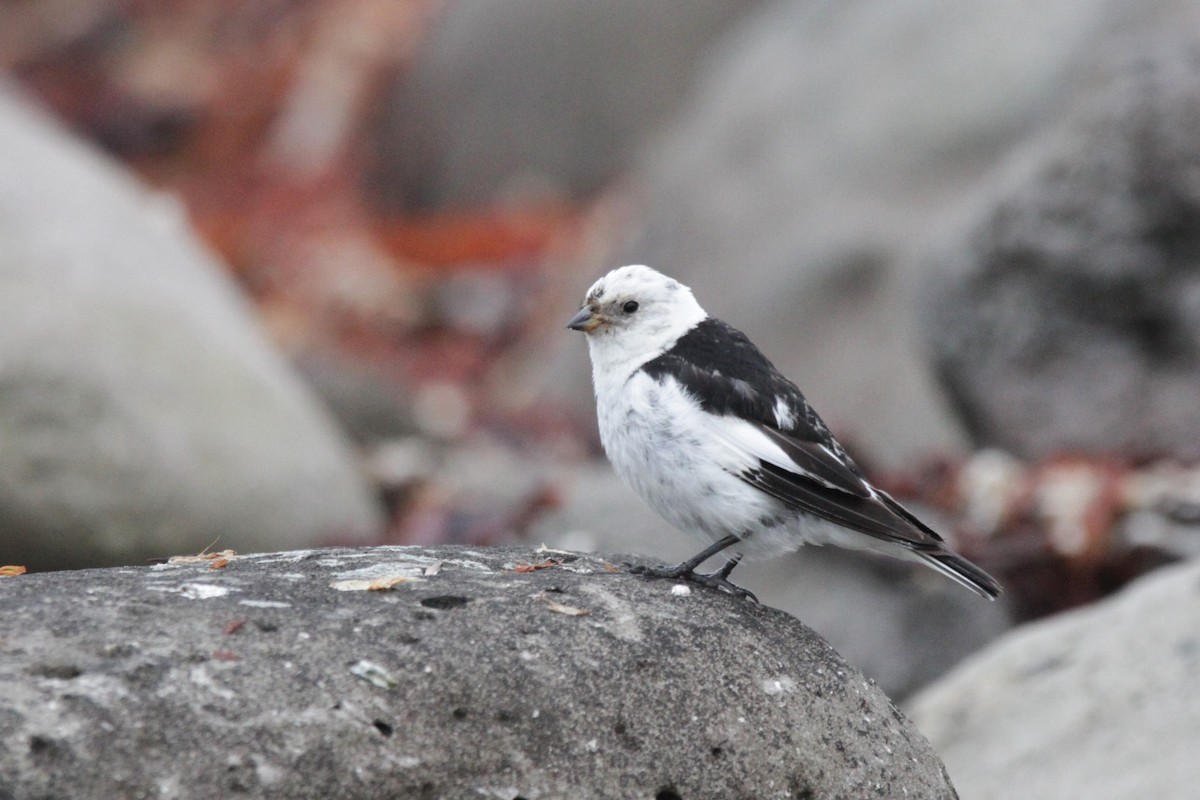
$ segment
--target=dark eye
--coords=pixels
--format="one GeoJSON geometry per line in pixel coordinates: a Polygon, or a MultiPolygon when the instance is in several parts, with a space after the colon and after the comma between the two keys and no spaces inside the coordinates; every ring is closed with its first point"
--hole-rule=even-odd
{"type": "Polygon", "coordinates": [[[631,314],[637,311],[639,307],[639,302],[631,300],[624,303],[622,307],[623,312],[627,314],[631,314]]]}

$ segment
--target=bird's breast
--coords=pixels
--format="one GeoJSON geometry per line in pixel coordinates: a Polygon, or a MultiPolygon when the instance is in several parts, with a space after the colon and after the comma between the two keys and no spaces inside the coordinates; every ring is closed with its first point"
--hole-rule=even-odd
{"type": "Polygon", "coordinates": [[[653,508],[670,523],[684,532],[714,540],[730,533],[741,535],[762,516],[776,512],[775,503],[735,476],[720,445],[705,435],[705,424],[699,404],[673,381],[660,382],[638,372],[616,391],[596,396],[601,441],[616,472],[653,508]]]}

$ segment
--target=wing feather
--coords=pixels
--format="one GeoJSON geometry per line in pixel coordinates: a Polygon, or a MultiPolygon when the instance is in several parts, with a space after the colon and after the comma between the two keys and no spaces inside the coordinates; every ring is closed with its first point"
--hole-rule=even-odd
{"type": "Polygon", "coordinates": [[[942,538],[883,492],[871,486],[798,389],[740,331],[709,317],[683,336],[670,350],[642,366],[651,377],[673,379],[710,414],[709,436],[727,450],[726,468],[737,477],[790,507],[915,551],[940,551],[942,538]]]}

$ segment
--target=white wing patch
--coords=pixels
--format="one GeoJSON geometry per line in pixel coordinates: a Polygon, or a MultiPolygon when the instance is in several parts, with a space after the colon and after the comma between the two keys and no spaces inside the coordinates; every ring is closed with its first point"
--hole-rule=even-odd
{"type": "Polygon", "coordinates": [[[796,418],[791,406],[786,401],[782,396],[776,399],[774,410],[777,426],[781,430],[786,431],[791,429],[796,422],[796,418]]]}
{"type": "Polygon", "coordinates": [[[730,465],[737,471],[758,468],[760,462],[765,462],[830,488],[845,492],[845,487],[829,481],[803,468],[787,455],[784,450],[766,436],[758,426],[736,417],[728,416],[720,417],[704,413],[706,428],[713,442],[718,443],[728,450],[733,458],[721,460],[723,464],[730,465]]]}

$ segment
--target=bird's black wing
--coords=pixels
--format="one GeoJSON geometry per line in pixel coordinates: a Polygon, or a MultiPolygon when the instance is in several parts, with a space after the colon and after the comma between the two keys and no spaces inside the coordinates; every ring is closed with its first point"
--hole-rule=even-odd
{"type": "Polygon", "coordinates": [[[670,349],[641,367],[653,378],[671,377],[701,404],[704,410],[718,416],[734,416],[755,425],[792,462],[783,464],[748,454],[747,462],[738,477],[791,507],[852,529],[917,550],[940,550],[941,537],[880,490],[872,488],[794,383],[785,378],[744,334],[720,320],[708,317],[680,338],[670,349]]]}

